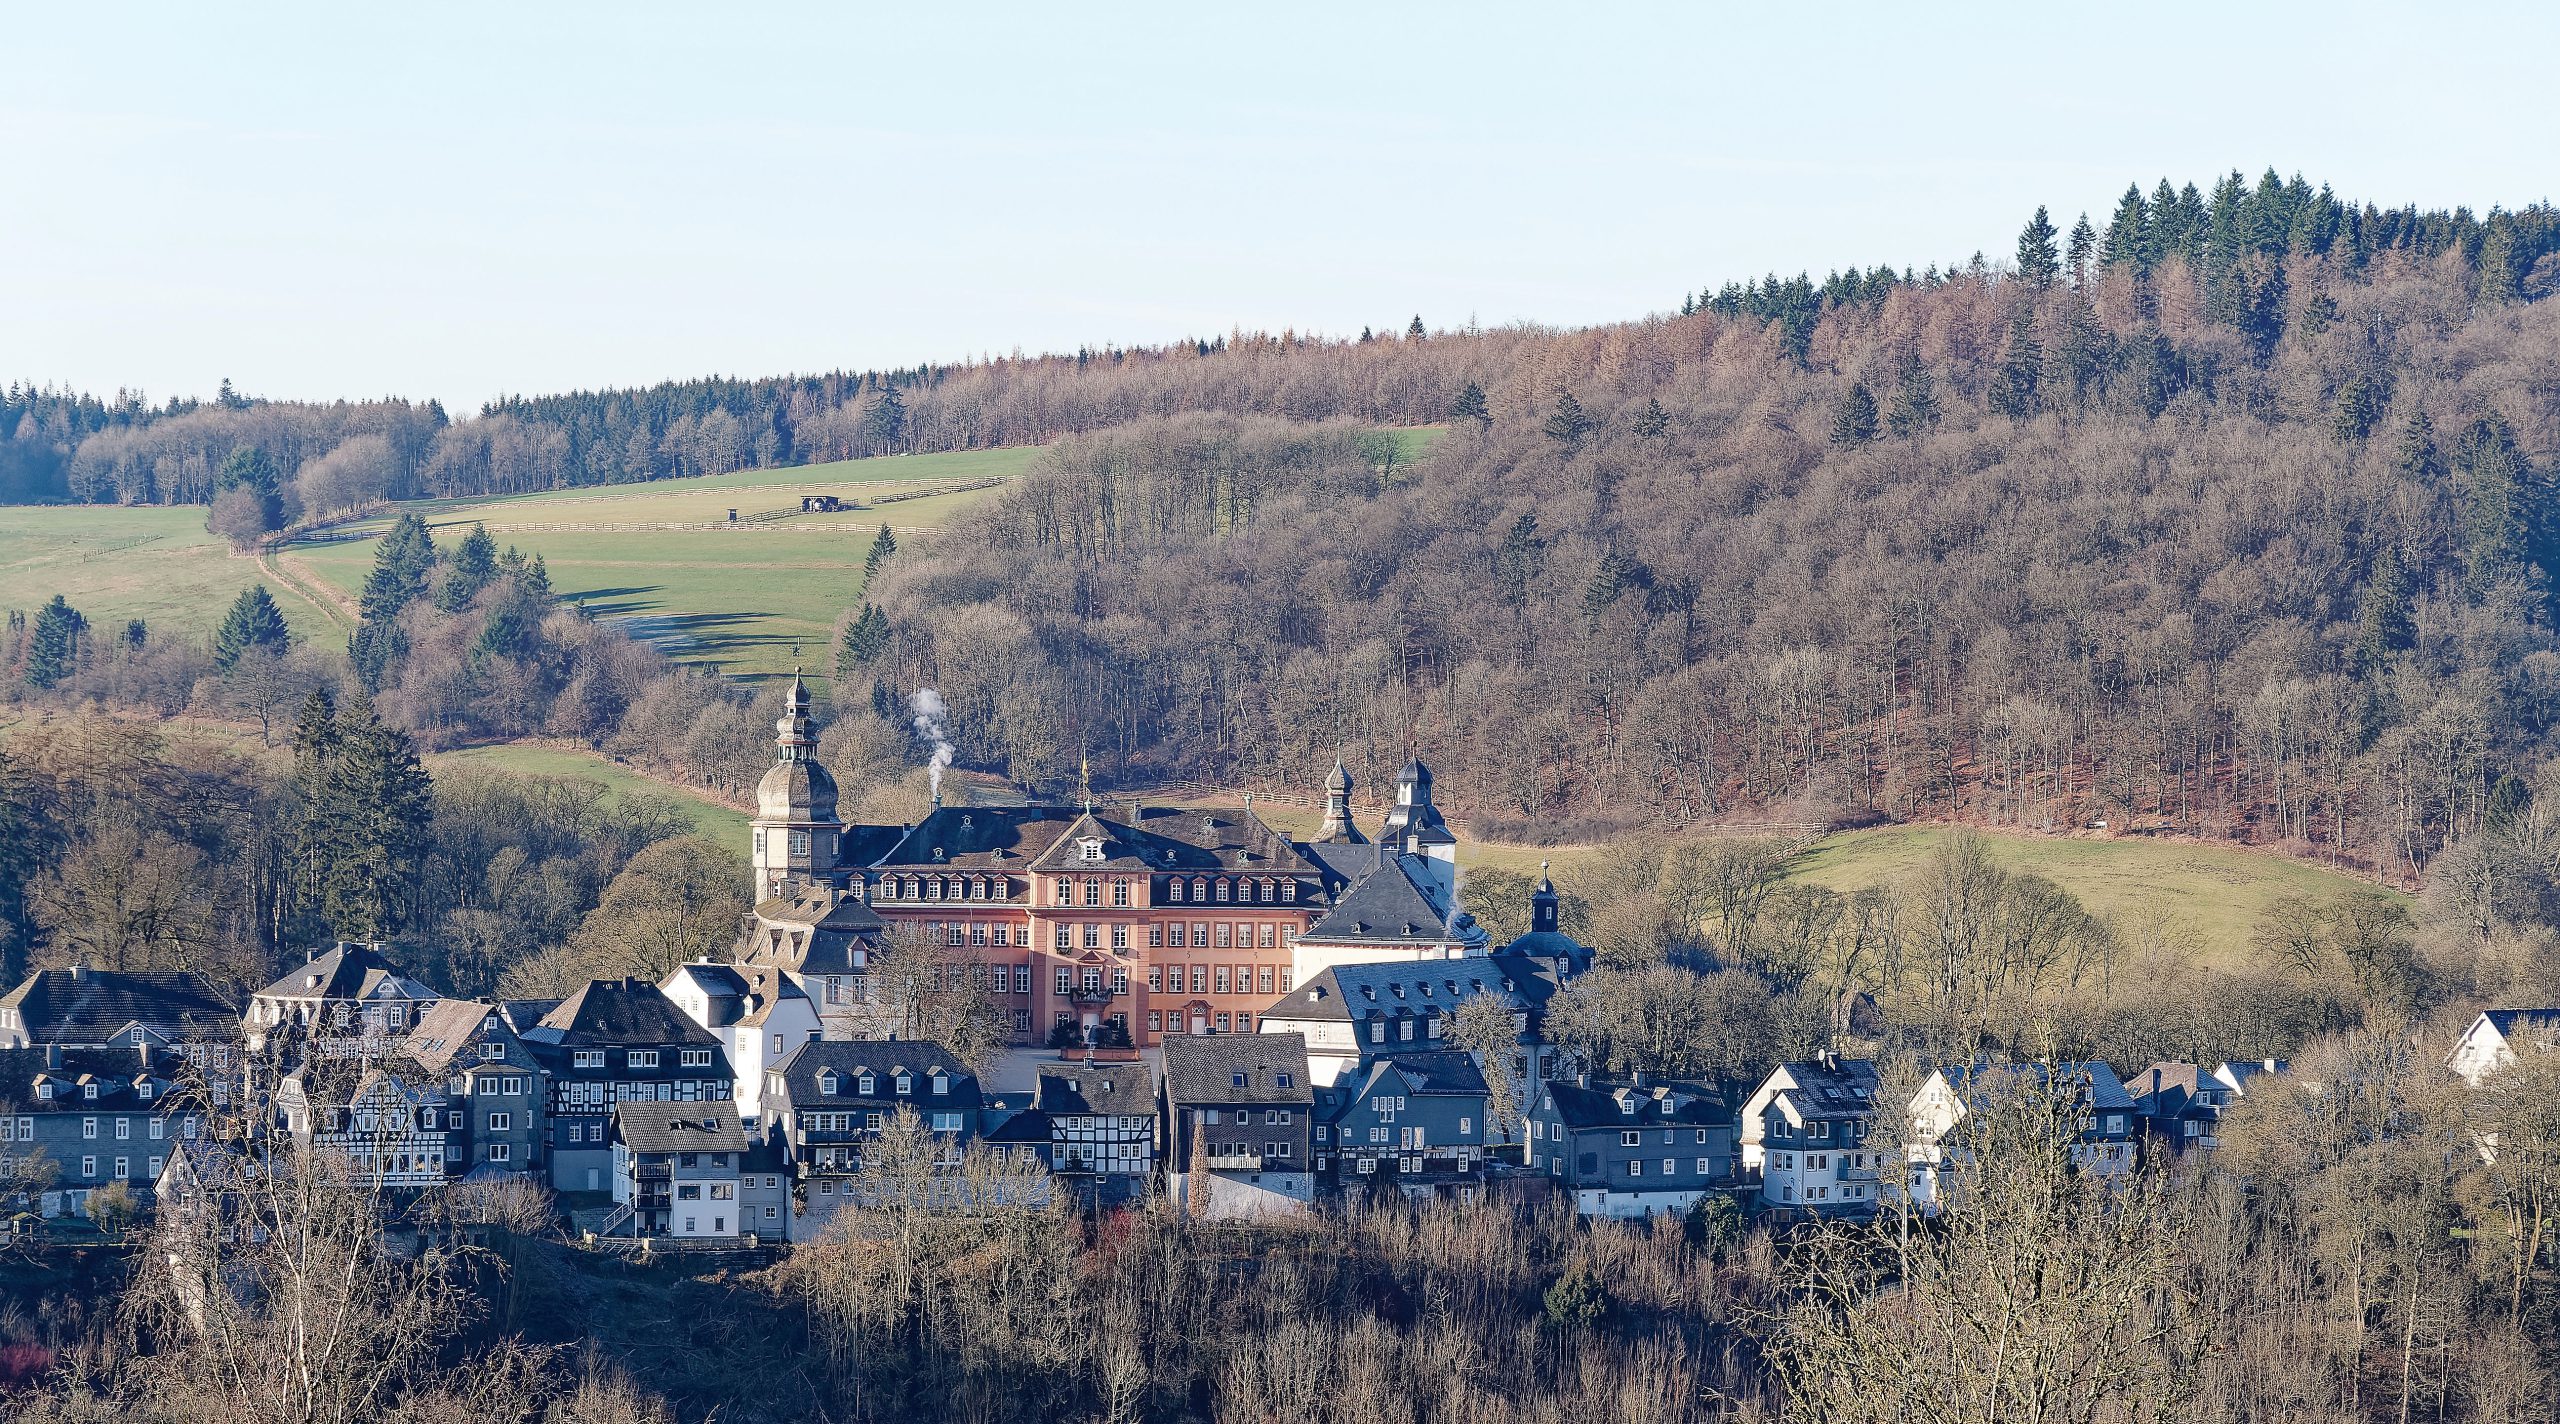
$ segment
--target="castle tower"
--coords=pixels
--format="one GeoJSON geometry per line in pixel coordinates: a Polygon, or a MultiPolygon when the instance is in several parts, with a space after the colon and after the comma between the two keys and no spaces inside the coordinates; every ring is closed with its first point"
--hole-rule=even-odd
{"type": "Polygon", "coordinates": [[[1336,764],[1326,781],[1326,808],[1324,818],[1314,838],[1318,842],[1354,844],[1365,843],[1366,839],[1358,829],[1350,808],[1350,795],[1353,788],[1353,781],[1338,756],[1336,764]]]}
{"type": "Polygon", "coordinates": [[[751,823],[751,855],[758,899],[774,897],[796,883],[837,883],[839,843],[843,828],[837,814],[837,790],[831,775],[816,760],[808,690],[796,669],[783,715],[776,723],[776,764],[758,783],[756,816],[751,823]]]}
{"type": "Polygon", "coordinates": [[[1427,767],[1417,759],[1410,762],[1398,777],[1396,802],[1387,815],[1382,840],[1400,853],[1423,857],[1440,890],[1454,903],[1456,881],[1455,838],[1433,803],[1431,795],[1432,777],[1427,767]]]}

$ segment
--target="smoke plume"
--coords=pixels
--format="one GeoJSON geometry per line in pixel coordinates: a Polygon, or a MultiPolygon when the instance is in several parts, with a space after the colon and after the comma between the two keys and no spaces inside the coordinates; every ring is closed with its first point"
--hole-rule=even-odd
{"type": "Polygon", "coordinates": [[[938,803],[940,798],[940,784],[945,770],[954,760],[954,750],[948,735],[948,707],[935,689],[923,688],[914,693],[908,702],[912,725],[918,737],[931,745],[932,753],[928,769],[933,799],[938,803]]]}

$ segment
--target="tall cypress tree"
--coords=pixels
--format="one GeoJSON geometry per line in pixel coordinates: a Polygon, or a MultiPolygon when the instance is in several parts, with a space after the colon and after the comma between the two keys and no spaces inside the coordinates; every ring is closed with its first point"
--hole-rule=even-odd
{"type": "Polygon", "coordinates": [[[213,657],[218,670],[229,672],[244,654],[254,649],[281,655],[291,641],[284,619],[262,582],[241,592],[216,632],[213,657]]]}
{"type": "Polygon", "coordinates": [[[2039,205],[2030,221],[2021,232],[2017,246],[2017,271],[2021,279],[2038,289],[2050,286],[2061,270],[2056,244],[2056,231],[2044,206],[2039,205]]]}

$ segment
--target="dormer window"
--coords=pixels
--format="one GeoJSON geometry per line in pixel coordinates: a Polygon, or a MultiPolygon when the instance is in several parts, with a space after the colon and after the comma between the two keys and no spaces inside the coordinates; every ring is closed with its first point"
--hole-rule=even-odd
{"type": "Polygon", "coordinates": [[[940,1096],[948,1093],[949,1081],[945,1074],[937,1072],[930,1078],[930,1088],[933,1095],[940,1096]]]}
{"type": "Polygon", "coordinates": [[[1242,1071],[1237,1071],[1231,1074],[1232,1086],[1236,1088],[1244,1088],[1248,1086],[1248,1074],[1242,1071]]]}
{"type": "Polygon", "coordinates": [[[94,1083],[84,1083],[82,1087],[82,1097],[86,1100],[95,1100],[98,1095],[98,1085],[94,1083]]]}
{"type": "Polygon", "coordinates": [[[913,1080],[910,1074],[901,1072],[894,1080],[894,1089],[897,1096],[908,1096],[912,1094],[913,1080]]]}
{"type": "Polygon", "coordinates": [[[1286,881],[1281,884],[1281,898],[1284,903],[1294,903],[1297,897],[1297,885],[1295,881],[1286,881]]]}
{"type": "Polygon", "coordinates": [[[52,1100],[54,1096],[54,1085],[50,1082],[39,1082],[36,1095],[39,1100],[52,1100]]]}
{"type": "Polygon", "coordinates": [[[1637,1102],[1632,1098],[1621,1098],[1619,1105],[1624,1116],[1633,1116],[1637,1109],[1637,1102]]]}
{"type": "Polygon", "coordinates": [[[1078,841],[1080,857],[1085,862],[1099,862],[1104,859],[1104,844],[1102,840],[1088,837],[1078,841]]]}
{"type": "Polygon", "coordinates": [[[138,1098],[147,1102],[153,1095],[153,1086],[148,1080],[138,1080],[136,1084],[136,1091],[138,1098]]]}
{"type": "Polygon", "coordinates": [[[1293,1087],[1293,1074],[1286,1072],[1280,1072],[1275,1075],[1275,1088],[1286,1089],[1293,1087]]]}
{"type": "Polygon", "coordinates": [[[1221,878],[1215,885],[1215,898],[1218,903],[1228,903],[1231,897],[1231,891],[1230,882],[1221,878]]]}
{"type": "Polygon", "coordinates": [[[857,1081],[858,1096],[867,1098],[876,1095],[876,1081],[873,1075],[867,1072],[860,1075],[857,1081]]]}
{"type": "Polygon", "coordinates": [[[1184,903],[1184,882],[1178,878],[1168,881],[1168,899],[1170,903],[1184,903]]]}
{"type": "Polygon", "coordinates": [[[841,1082],[832,1071],[821,1072],[817,1080],[820,1093],[825,1096],[836,1096],[841,1082]]]}

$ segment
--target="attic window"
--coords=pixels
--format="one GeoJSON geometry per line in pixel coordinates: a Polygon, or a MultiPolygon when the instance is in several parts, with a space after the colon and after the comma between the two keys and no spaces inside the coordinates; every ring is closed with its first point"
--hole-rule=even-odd
{"type": "Polygon", "coordinates": [[[1238,1088],[1248,1087],[1248,1074],[1242,1071],[1237,1071],[1231,1074],[1232,1086],[1238,1088]]]}
{"type": "Polygon", "coordinates": [[[857,1079],[857,1095],[866,1098],[874,1096],[876,1092],[876,1081],[873,1075],[866,1072],[857,1079]]]}
{"type": "Polygon", "coordinates": [[[949,1080],[945,1074],[937,1072],[931,1076],[930,1083],[931,1092],[935,1095],[943,1095],[947,1093],[949,1088],[949,1080]]]}
{"type": "Polygon", "coordinates": [[[1282,1072],[1275,1075],[1275,1087],[1283,1089],[1293,1087],[1293,1074],[1282,1072]]]}
{"type": "Polygon", "coordinates": [[[1080,859],[1089,862],[1100,862],[1103,858],[1103,842],[1096,838],[1083,838],[1079,842],[1080,859]]]}
{"type": "Polygon", "coordinates": [[[1620,1104],[1622,1115],[1630,1116],[1634,1115],[1637,1109],[1637,1103],[1632,1097],[1620,1099],[1620,1104]]]}
{"type": "Polygon", "coordinates": [[[913,1083],[911,1075],[902,1072],[893,1080],[896,1094],[902,1096],[911,1095],[913,1083]]]}
{"type": "Polygon", "coordinates": [[[834,1073],[830,1071],[821,1073],[817,1079],[821,1095],[832,1096],[837,1095],[839,1089],[840,1081],[834,1073]]]}

